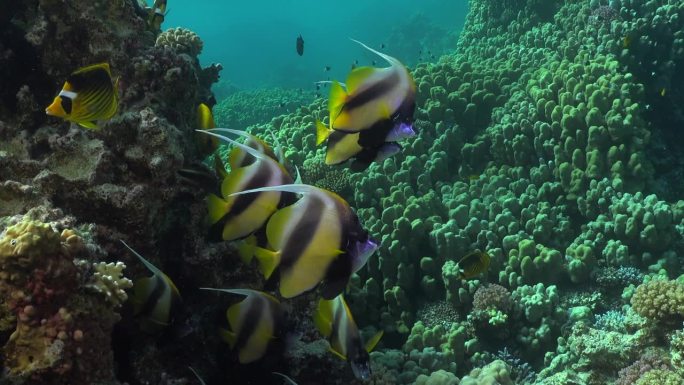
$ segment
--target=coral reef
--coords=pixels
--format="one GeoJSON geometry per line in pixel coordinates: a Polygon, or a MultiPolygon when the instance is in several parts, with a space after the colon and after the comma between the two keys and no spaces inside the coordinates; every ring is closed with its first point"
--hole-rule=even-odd
{"type": "MultiPolygon", "coordinates": [[[[548,0],[470,0],[470,12],[455,52],[412,69],[417,88],[415,123],[418,136],[408,141],[401,152],[359,174],[322,165],[323,149],[315,147],[315,121],[327,117],[326,102],[304,92],[286,90],[234,91],[214,108],[218,125],[250,131],[268,140],[277,139],[290,163],[301,170],[304,181],[337,191],[354,207],[371,236],[381,241],[380,249],[352,279],[347,297],[358,324],[386,331],[378,351],[371,354],[376,384],[682,384],[684,211],[682,161],[684,152],[678,132],[684,121],[684,96],[676,85],[684,83],[684,3],[677,0],[548,0]],[[488,270],[475,279],[461,280],[458,261],[475,248],[492,256],[488,270]],[[538,376],[529,376],[513,365],[534,369],[538,376]],[[497,360],[499,350],[517,359],[497,360]]],[[[214,104],[210,86],[219,79],[220,65],[200,67],[201,39],[191,31],[173,28],[156,37],[132,1],[57,2],[44,0],[12,1],[0,17],[0,67],[13,74],[0,90],[0,333],[7,378],[16,383],[58,384],[179,383],[189,378],[188,363],[206,375],[209,384],[230,378],[238,382],[271,383],[270,370],[293,372],[301,383],[354,384],[344,364],[327,354],[309,319],[315,293],[293,300],[287,326],[297,337],[296,350],[268,357],[258,366],[240,366],[213,332],[231,300],[197,293],[196,287],[264,287],[256,266],[241,264],[232,244],[207,242],[202,188],[182,183],[176,172],[203,160],[194,143],[195,110],[199,102],[214,104]],[[121,80],[119,112],[98,131],[85,131],[44,115],[43,110],[72,69],[104,60],[121,80]],[[147,275],[143,266],[118,244],[124,238],[176,282],[185,302],[163,337],[143,334],[125,310],[129,279],[147,275]]]]}

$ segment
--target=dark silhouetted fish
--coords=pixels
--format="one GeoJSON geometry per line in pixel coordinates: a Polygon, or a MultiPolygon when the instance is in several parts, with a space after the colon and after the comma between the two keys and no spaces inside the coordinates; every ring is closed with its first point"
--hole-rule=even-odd
{"type": "Polygon", "coordinates": [[[304,52],[304,42],[303,38],[300,33],[296,41],[296,50],[299,56],[302,56],[304,52]]]}

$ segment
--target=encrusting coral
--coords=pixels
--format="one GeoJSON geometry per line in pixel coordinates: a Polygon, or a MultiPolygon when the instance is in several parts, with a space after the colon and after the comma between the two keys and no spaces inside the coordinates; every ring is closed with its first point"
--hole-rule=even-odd
{"type": "Polygon", "coordinates": [[[79,290],[79,270],[73,259],[87,254],[82,238],[69,228],[57,232],[51,224],[25,219],[7,228],[0,239],[0,295],[7,300],[2,303],[15,316],[16,324],[14,330],[3,348],[4,364],[12,381],[35,381],[42,384],[60,384],[66,381],[72,384],[90,384],[110,378],[113,364],[109,343],[113,325],[118,319],[112,308],[103,305],[95,298],[82,294],[79,290]]]}

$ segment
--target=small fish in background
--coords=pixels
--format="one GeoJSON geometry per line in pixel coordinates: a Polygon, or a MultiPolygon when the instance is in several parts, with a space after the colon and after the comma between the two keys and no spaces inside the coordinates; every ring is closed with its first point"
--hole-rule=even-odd
{"type": "Polygon", "coordinates": [[[304,42],[303,38],[300,34],[296,40],[296,51],[299,56],[302,56],[304,52],[304,42]]]}
{"type": "Polygon", "coordinates": [[[632,43],[632,39],[630,35],[625,35],[622,40],[623,45],[622,43],[624,49],[628,49],[630,48],[632,43]]]}
{"type": "Polygon", "coordinates": [[[276,372],[272,372],[272,374],[283,378],[285,383],[288,385],[298,385],[293,379],[286,375],[282,373],[276,372]]]}
{"type": "Polygon", "coordinates": [[[488,269],[491,257],[485,252],[477,250],[467,254],[458,262],[459,274],[459,279],[471,279],[483,273],[488,269]]]}
{"type": "Polygon", "coordinates": [[[382,330],[376,334],[364,344],[350,310],[341,294],[330,300],[320,299],[314,317],[314,323],[319,331],[330,343],[330,351],[344,360],[348,361],[355,377],[360,380],[368,380],[371,376],[370,353],[377,344],[383,335],[382,330]]]}
{"type": "Polygon", "coordinates": [[[265,292],[249,289],[233,289],[199,288],[203,290],[216,291],[245,296],[243,300],[230,306],[226,313],[230,330],[220,329],[221,336],[238,354],[238,359],[241,364],[248,364],[259,360],[265,355],[271,343],[278,337],[284,318],[285,313],[279,301],[273,296],[265,292]]]}
{"type": "Polygon", "coordinates": [[[329,72],[331,69],[331,67],[326,65],[324,68],[325,73],[326,72],[329,72]]]}
{"type": "Polygon", "coordinates": [[[62,118],[90,129],[98,129],[97,121],[110,119],[116,113],[118,106],[118,81],[112,81],[109,63],[101,63],[80,68],[68,76],[60,92],[46,109],[46,114],[62,118]]]}
{"type": "MultiPolygon", "coordinates": [[[[258,262],[260,270],[266,279],[270,279],[274,272],[278,271],[279,291],[284,298],[293,298],[320,285],[322,298],[330,299],[342,292],[348,283],[350,276],[364,266],[370,256],[378,249],[379,245],[360,224],[358,217],[345,200],[333,192],[313,186],[302,184],[285,185],[266,187],[234,193],[233,196],[238,195],[279,191],[302,195],[295,203],[278,210],[270,217],[266,226],[266,236],[268,249],[253,245],[251,251],[258,262]]],[[[241,255],[246,260],[251,256],[241,255]]]]}
{"type": "Polygon", "coordinates": [[[239,150],[233,150],[229,156],[231,171],[221,183],[221,197],[210,193],[207,198],[207,202],[210,225],[220,228],[221,238],[225,241],[231,241],[246,237],[261,228],[268,219],[287,198],[286,194],[276,191],[265,192],[252,196],[234,196],[234,193],[246,190],[251,186],[275,186],[293,183],[293,179],[283,165],[274,159],[275,155],[268,145],[260,150],[238,142],[217,133],[228,133],[254,139],[253,143],[257,146],[265,143],[249,134],[241,131],[224,128],[216,128],[211,130],[195,130],[236,146],[239,150]]]}
{"type": "Polygon", "coordinates": [[[383,43],[381,43],[381,49],[384,49],[385,48],[385,44],[383,43]]]}
{"type": "Polygon", "coordinates": [[[180,303],[180,295],[178,290],[170,278],[155,266],[140,255],[123,241],[120,242],[143,263],[153,274],[152,276],[139,279],[134,282],[133,291],[133,295],[129,298],[133,307],[133,315],[139,319],[141,329],[146,332],[154,334],[160,332],[165,328],[170,325],[172,316],[173,309],[180,303]]]}
{"type": "MultiPolygon", "coordinates": [[[[210,107],[203,103],[199,103],[197,110],[197,127],[201,130],[209,130],[215,128],[215,121],[210,107]]],[[[198,149],[202,156],[206,156],[211,154],[218,148],[219,142],[217,138],[195,133],[195,136],[198,149]]]]}
{"type": "Polygon", "coordinates": [[[166,15],[168,14],[167,9],[167,0],[154,0],[153,6],[149,9],[148,26],[154,31],[161,31],[161,26],[164,21],[166,15]]]}

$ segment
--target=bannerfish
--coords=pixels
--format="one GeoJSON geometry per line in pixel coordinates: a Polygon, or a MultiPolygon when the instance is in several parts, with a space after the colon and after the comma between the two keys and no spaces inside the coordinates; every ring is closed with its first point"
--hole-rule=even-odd
{"type": "Polygon", "coordinates": [[[334,165],[343,163],[350,159],[354,158],[352,165],[352,170],[357,171],[365,170],[372,162],[381,162],[397,153],[401,150],[401,146],[397,142],[417,135],[410,124],[401,123],[393,127],[387,132],[383,142],[373,146],[368,147],[364,147],[359,143],[360,139],[360,133],[348,133],[333,130],[325,126],[321,121],[316,121],[317,139],[317,145],[321,144],[327,140],[327,145],[325,161],[326,165],[334,165]]]}
{"type": "Polygon", "coordinates": [[[180,301],[180,295],[177,288],[170,278],[155,266],[140,255],[123,241],[120,242],[143,263],[154,275],[134,281],[133,294],[130,298],[133,308],[133,312],[134,316],[139,318],[141,330],[150,333],[158,333],[171,323],[172,310],[180,301]]]}
{"type": "Polygon", "coordinates": [[[118,81],[112,81],[109,63],[101,63],[80,68],[68,76],[60,92],[46,109],[46,114],[62,118],[90,129],[98,129],[96,121],[109,119],[116,113],[118,106],[118,81]]]}
{"type": "Polygon", "coordinates": [[[159,31],[167,13],[167,0],[155,0],[149,14],[148,25],[155,31],[159,31]]]}
{"type": "MultiPolygon", "coordinates": [[[[387,119],[384,123],[392,126],[389,131],[385,130],[385,138],[381,142],[365,147],[360,144],[360,133],[348,133],[334,130],[330,126],[326,127],[321,121],[316,121],[316,144],[319,145],[327,140],[327,145],[325,163],[329,165],[341,164],[352,158],[356,158],[352,165],[352,170],[357,171],[365,170],[372,162],[381,162],[385,159],[395,154],[401,150],[401,146],[395,143],[401,140],[415,136],[415,132],[412,126],[404,122],[396,123],[387,119]]],[[[329,122],[334,119],[333,114],[335,107],[332,103],[332,99],[329,99],[329,122]]],[[[333,87],[346,87],[345,83],[333,82],[333,87]]]]}
{"type": "Polygon", "coordinates": [[[300,33],[296,41],[296,50],[299,56],[302,56],[304,52],[304,42],[303,38],[300,33]]]}
{"type": "Polygon", "coordinates": [[[226,315],[230,330],[220,329],[221,337],[230,345],[232,349],[237,351],[239,362],[245,364],[259,360],[265,355],[271,342],[279,335],[281,325],[284,318],[284,311],[279,301],[273,296],[265,292],[249,289],[232,289],[200,288],[204,290],[217,291],[245,296],[246,298],[228,308],[226,315]]]}
{"type": "Polygon", "coordinates": [[[459,274],[459,279],[470,279],[477,276],[486,271],[490,263],[490,256],[485,252],[477,250],[467,254],[458,262],[459,274]]]}
{"type": "Polygon", "coordinates": [[[263,226],[271,215],[276,211],[285,196],[281,191],[265,191],[261,193],[242,196],[233,196],[238,192],[264,186],[275,186],[292,183],[292,178],[282,165],[271,157],[251,147],[235,141],[216,132],[232,133],[240,135],[247,134],[241,131],[222,128],[218,128],[210,130],[196,130],[232,144],[256,159],[255,161],[245,166],[240,166],[244,160],[233,157],[231,166],[237,165],[221,183],[221,197],[211,193],[207,198],[210,225],[221,226],[221,238],[226,241],[230,241],[246,237],[263,226]]]}
{"type": "Polygon", "coordinates": [[[293,204],[280,209],[271,216],[266,225],[266,238],[270,249],[254,247],[254,254],[266,279],[270,279],[274,271],[278,270],[279,292],[285,298],[291,298],[313,289],[321,283],[321,295],[327,299],[333,298],[343,291],[349,280],[350,276],[364,266],[369,257],[378,249],[379,245],[360,224],[357,216],[346,201],[338,195],[330,191],[305,184],[293,184],[258,188],[235,193],[230,196],[271,192],[287,192],[301,195],[300,199],[293,204]]]}
{"type": "Polygon", "coordinates": [[[344,360],[348,361],[356,378],[360,380],[369,380],[371,373],[370,358],[369,354],[378,343],[383,334],[382,330],[376,334],[364,345],[350,309],[341,294],[331,300],[320,299],[314,317],[314,324],[323,336],[325,336],[330,344],[330,351],[344,360]]]}
{"type": "MultiPolygon", "coordinates": [[[[207,130],[215,128],[215,121],[210,107],[203,103],[199,103],[197,110],[197,127],[201,130],[207,130]]],[[[196,133],[195,136],[199,151],[204,156],[211,154],[218,148],[219,142],[217,138],[199,134],[196,133]]]]}
{"type": "Polygon", "coordinates": [[[395,58],[375,50],[358,41],[352,40],[384,59],[391,65],[386,68],[377,68],[368,66],[358,67],[351,71],[346,80],[346,89],[340,85],[333,83],[330,90],[328,107],[331,115],[330,126],[333,130],[349,133],[362,132],[358,142],[364,147],[370,147],[381,144],[390,130],[396,125],[402,123],[411,124],[415,108],[415,83],[407,68],[395,58]]]}

